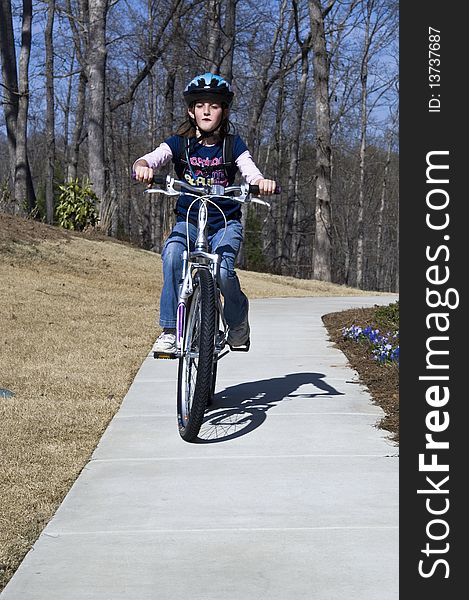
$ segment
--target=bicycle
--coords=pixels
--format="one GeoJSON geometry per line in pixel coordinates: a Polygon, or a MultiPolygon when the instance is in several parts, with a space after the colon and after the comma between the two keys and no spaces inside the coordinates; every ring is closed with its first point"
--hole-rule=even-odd
{"type": "MultiPolygon", "coordinates": [[[[199,433],[207,406],[212,403],[215,390],[218,361],[229,352],[227,347],[228,328],[223,312],[222,296],[218,282],[221,256],[209,247],[207,230],[208,204],[216,206],[223,215],[226,232],[227,221],[222,209],[210,199],[214,197],[224,197],[234,199],[241,203],[255,202],[270,207],[269,203],[254,196],[259,193],[259,187],[247,184],[227,186],[211,185],[196,187],[168,175],[167,177],[154,177],[153,184],[161,187],[149,187],[144,193],[156,193],[174,196],[184,193],[195,197],[187,212],[186,222],[187,244],[182,256],[182,276],[179,287],[176,323],[176,354],[154,352],[154,358],[178,359],[177,408],[179,434],[187,442],[193,441],[199,433]],[[197,233],[194,251],[189,251],[189,212],[198,201],[197,233]]],[[[228,346],[233,351],[249,351],[249,341],[245,346],[238,347],[228,346]]]]}

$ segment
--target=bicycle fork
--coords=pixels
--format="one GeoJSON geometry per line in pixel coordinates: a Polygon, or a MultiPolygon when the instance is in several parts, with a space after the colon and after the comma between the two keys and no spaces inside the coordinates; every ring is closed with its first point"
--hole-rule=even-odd
{"type": "MultiPolygon", "coordinates": [[[[216,282],[218,278],[220,256],[217,254],[212,254],[200,249],[196,249],[195,251],[190,253],[185,249],[182,257],[182,276],[179,289],[176,324],[176,343],[178,356],[182,356],[184,352],[184,342],[187,311],[190,299],[192,298],[194,292],[193,275],[193,270],[199,268],[205,268],[209,269],[214,280],[216,282]]],[[[218,297],[216,302],[220,303],[218,297]]]]}

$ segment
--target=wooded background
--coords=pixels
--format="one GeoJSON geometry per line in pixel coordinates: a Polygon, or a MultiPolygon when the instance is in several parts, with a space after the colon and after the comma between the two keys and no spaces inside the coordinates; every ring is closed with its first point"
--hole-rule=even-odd
{"type": "Polygon", "coordinates": [[[174,200],[157,201],[142,194],[144,187],[131,181],[131,163],[169,136],[185,118],[184,87],[197,74],[210,71],[231,80],[235,94],[231,119],[265,176],[280,181],[284,192],[272,202],[271,211],[253,206],[243,213],[245,241],[238,261],[243,268],[336,282],[380,291],[398,291],[398,2],[394,0],[141,0],[74,0],[22,1],[0,0],[0,49],[2,68],[0,135],[0,211],[24,213],[53,224],[58,185],[77,178],[81,183],[89,179],[99,200],[101,227],[109,234],[159,252],[174,218],[174,200]]]}

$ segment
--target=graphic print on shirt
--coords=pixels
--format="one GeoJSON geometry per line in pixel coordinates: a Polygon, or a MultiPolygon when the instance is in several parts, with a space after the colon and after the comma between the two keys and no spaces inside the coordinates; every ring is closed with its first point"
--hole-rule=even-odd
{"type": "Polygon", "coordinates": [[[187,182],[193,186],[216,185],[228,186],[228,181],[224,169],[214,169],[215,165],[222,165],[222,157],[204,158],[196,156],[192,156],[190,159],[190,171],[187,167],[185,170],[184,176],[187,182]]]}

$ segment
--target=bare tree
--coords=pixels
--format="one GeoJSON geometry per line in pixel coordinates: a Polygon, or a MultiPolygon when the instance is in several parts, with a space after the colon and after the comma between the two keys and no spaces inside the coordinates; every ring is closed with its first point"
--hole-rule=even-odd
{"type": "Polygon", "coordinates": [[[221,62],[219,70],[221,76],[231,82],[233,77],[234,48],[236,36],[236,11],[238,0],[226,0],[223,25],[221,27],[221,62]]]}
{"type": "Polygon", "coordinates": [[[89,7],[89,32],[87,62],[87,77],[89,84],[89,101],[88,112],[89,116],[88,131],[88,166],[90,179],[100,203],[100,212],[102,212],[102,204],[105,200],[106,186],[105,141],[105,122],[104,118],[105,110],[106,68],[106,24],[109,0],[93,0],[89,7]]]}
{"type": "Polygon", "coordinates": [[[16,155],[16,127],[18,112],[19,97],[18,94],[18,84],[16,62],[16,55],[11,4],[11,0],[0,0],[0,46],[2,66],[2,77],[3,81],[2,88],[2,103],[4,107],[4,111],[7,133],[7,137],[10,165],[10,186],[14,186],[15,177],[16,155]]]}
{"type": "Polygon", "coordinates": [[[313,255],[313,278],[325,281],[331,281],[332,214],[331,213],[331,147],[330,104],[328,87],[329,77],[329,61],[326,43],[324,21],[327,14],[332,8],[335,0],[331,1],[326,9],[323,8],[320,0],[309,0],[309,9],[313,48],[314,92],[316,127],[316,144],[315,217],[316,224],[313,255]]]}
{"type": "Polygon", "coordinates": [[[78,166],[80,147],[84,137],[84,122],[86,103],[87,78],[84,70],[82,69],[79,74],[76,105],[75,116],[75,123],[71,149],[69,162],[67,168],[67,177],[70,182],[76,179],[78,174],[78,166]]]}
{"type": "MultiPolygon", "coordinates": [[[[76,180],[78,173],[78,166],[80,147],[84,139],[84,123],[86,104],[87,76],[87,64],[86,60],[88,44],[88,39],[89,5],[88,0],[79,0],[78,5],[78,14],[75,15],[72,10],[71,0],[66,0],[66,12],[73,38],[74,46],[74,51],[80,67],[76,97],[75,118],[74,130],[70,152],[67,157],[67,179],[70,181],[76,180]]],[[[72,77],[73,70],[69,76],[72,77]]]]}
{"type": "Polygon", "coordinates": [[[236,5],[239,0],[210,0],[205,3],[206,9],[207,33],[206,68],[210,73],[219,74],[231,82],[232,77],[233,61],[233,53],[235,38],[236,16],[236,5]]]}
{"type": "Polygon", "coordinates": [[[361,91],[360,126],[360,145],[359,188],[357,222],[358,228],[356,258],[357,262],[356,269],[356,283],[358,287],[362,287],[363,283],[363,241],[364,233],[363,222],[366,154],[367,132],[367,123],[368,119],[367,110],[368,86],[368,67],[370,55],[371,34],[370,36],[371,18],[373,7],[373,0],[367,0],[365,3],[365,26],[363,52],[360,73],[361,91]]]}
{"type": "Polygon", "coordinates": [[[221,0],[208,0],[206,3],[208,30],[207,55],[208,70],[212,73],[217,74],[219,70],[220,58],[220,37],[221,33],[220,28],[220,16],[221,0]]]}
{"type": "Polygon", "coordinates": [[[2,64],[3,85],[5,93],[5,117],[7,128],[8,142],[10,161],[10,178],[13,186],[16,208],[20,213],[26,210],[30,212],[36,207],[36,201],[28,158],[27,143],[28,113],[29,101],[29,66],[31,50],[32,18],[32,0],[23,0],[21,42],[18,75],[16,69],[16,56],[11,5],[10,0],[0,0],[0,52],[2,64]]]}
{"type": "Polygon", "coordinates": [[[247,137],[247,145],[255,154],[258,142],[258,125],[270,91],[272,87],[282,74],[291,69],[292,64],[285,64],[280,68],[275,68],[275,60],[277,52],[277,47],[281,40],[281,35],[284,27],[287,4],[287,0],[282,0],[278,21],[272,36],[271,46],[265,53],[266,58],[263,62],[262,67],[256,75],[257,84],[253,95],[247,137]]]}
{"type": "MultiPolygon", "coordinates": [[[[155,64],[162,56],[166,49],[166,45],[165,33],[177,13],[181,17],[183,13],[191,10],[192,4],[181,6],[182,0],[171,0],[164,18],[160,20],[158,29],[154,33],[152,37],[153,42],[150,46],[146,48],[146,54],[143,67],[139,69],[124,93],[120,96],[111,101],[111,111],[115,110],[124,104],[132,100],[136,91],[140,85],[146,78],[155,64]]],[[[196,2],[201,0],[193,0],[196,2]]]]}
{"type": "Polygon", "coordinates": [[[297,0],[293,0],[292,4],[294,13],[295,23],[295,31],[296,39],[301,51],[301,75],[298,85],[295,103],[295,117],[291,139],[287,194],[287,208],[284,221],[283,233],[282,258],[282,266],[293,268],[292,262],[295,240],[293,234],[294,224],[294,220],[298,213],[297,206],[298,199],[297,195],[298,185],[298,171],[300,140],[303,122],[303,117],[309,71],[309,52],[311,48],[311,33],[305,39],[301,39],[299,23],[298,4],[297,0]]]}
{"type": "Polygon", "coordinates": [[[46,79],[46,133],[47,155],[46,199],[46,219],[49,224],[52,224],[54,219],[54,178],[55,156],[55,124],[54,91],[54,63],[53,40],[53,34],[55,11],[55,0],[48,0],[47,21],[45,32],[46,62],[45,61],[46,79]]]}
{"type": "Polygon", "coordinates": [[[29,66],[31,51],[32,21],[32,0],[23,0],[22,28],[21,37],[21,47],[19,63],[18,93],[19,97],[18,112],[16,128],[16,154],[15,177],[15,198],[16,202],[26,205],[28,212],[32,211],[36,204],[35,194],[32,185],[28,158],[27,145],[28,112],[29,102],[29,66]]]}
{"type": "Polygon", "coordinates": [[[382,248],[384,217],[384,212],[388,194],[389,180],[389,173],[391,162],[393,144],[395,132],[394,131],[394,127],[397,121],[397,111],[396,111],[392,120],[392,126],[388,133],[388,144],[382,182],[378,215],[376,249],[376,289],[382,289],[383,271],[382,248]]]}
{"type": "MultiPolygon", "coordinates": [[[[393,23],[393,6],[390,11],[386,3],[379,0],[363,0],[363,15],[362,22],[364,26],[364,37],[360,68],[361,97],[360,112],[360,153],[358,207],[357,216],[356,283],[357,287],[363,287],[364,277],[364,220],[365,198],[365,183],[367,155],[367,133],[369,125],[369,112],[368,101],[370,93],[369,86],[369,70],[372,54],[381,48],[386,44],[390,37],[389,32],[389,25],[393,23]]],[[[381,88],[385,89],[392,85],[392,80],[383,82],[381,88]]]]}
{"type": "MultiPolygon", "coordinates": [[[[282,33],[284,29],[287,11],[287,0],[282,0],[278,21],[272,36],[271,46],[265,54],[266,58],[263,62],[262,67],[256,76],[257,83],[256,88],[253,93],[247,133],[247,145],[253,155],[256,156],[259,139],[258,135],[259,131],[259,123],[267,101],[270,92],[275,83],[284,75],[291,71],[301,58],[301,52],[287,61],[282,57],[279,65],[275,65],[275,60],[277,56],[277,49],[282,39],[282,33]]],[[[246,258],[244,250],[243,244],[238,256],[238,262],[242,267],[246,267],[246,258]]],[[[246,229],[247,217],[247,211],[243,205],[242,218],[243,228],[246,229]]],[[[285,52],[285,45],[283,49],[285,52]]]]}
{"type": "Polygon", "coordinates": [[[59,97],[57,102],[63,112],[63,120],[64,124],[63,129],[64,146],[63,148],[65,163],[68,167],[70,151],[69,135],[71,120],[72,92],[73,94],[73,79],[72,75],[73,71],[75,54],[72,52],[70,68],[70,73],[68,77],[67,90],[64,102],[59,97]]]}
{"type": "MultiPolygon", "coordinates": [[[[276,101],[273,152],[273,168],[268,166],[268,160],[266,159],[264,171],[276,173],[280,178],[287,153],[286,137],[284,130],[284,124],[287,108],[287,104],[290,100],[291,95],[289,81],[289,73],[285,72],[284,67],[289,59],[289,50],[291,43],[291,34],[294,27],[294,14],[290,13],[283,41],[279,62],[280,75],[278,80],[276,101]]],[[[285,226],[284,207],[281,198],[277,198],[272,204],[270,212],[271,227],[269,233],[269,244],[272,250],[272,257],[271,262],[274,272],[283,272],[286,267],[283,255],[285,226]]]]}

